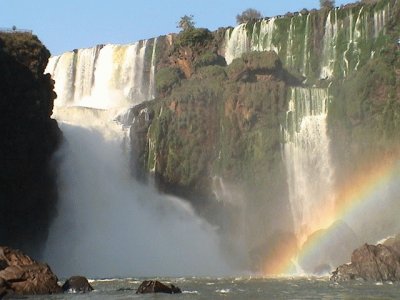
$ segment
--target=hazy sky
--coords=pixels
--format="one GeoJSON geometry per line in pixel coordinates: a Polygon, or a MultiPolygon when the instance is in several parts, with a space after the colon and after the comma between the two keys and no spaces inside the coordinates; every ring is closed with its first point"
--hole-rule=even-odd
{"type": "MultiPolygon", "coordinates": [[[[114,43],[128,43],[178,31],[176,25],[182,15],[193,15],[197,27],[204,27],[214,30],[220,27],[235,26],[235,16],[248,8],[254,8],[258,10],[265,16],[273,16],[301,10],[303,8],[319,8],[319,0],[180,0],[75,0],[0,0],[0,27],[10,28],[14,25],[18,28],[33,30],[54,55],[77,48],[91,47],[97,44],[114,43]]],[[[344,0],[336,0],[336,6],[356,1],[344,0]]]]}

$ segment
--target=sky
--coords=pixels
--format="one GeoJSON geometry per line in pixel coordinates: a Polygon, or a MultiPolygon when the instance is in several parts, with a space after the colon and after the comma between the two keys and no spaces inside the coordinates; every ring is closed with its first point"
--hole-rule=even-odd
{"type": "MultiPolygon", "coordinates": [[[[299,11],[303,8],[319,8],[320,0],[180,0],[63,0],[0,0],[0,28],[10,28],[14,27],[32,30],[46,46],[54,56],[75,49],[92,47],[98,44],[125,44],[170,33],[178,32],[177,23],[183,15],[193,15],[196,27],[203,27],[214,31],[220,27],[235,26],[236,16],[248,8],[253,8],[261,12],[263,16],[270,16],[282,15],[288,12],[299,11]]],[[[353,2],[349,0],[336,0],[336,6],[353,2]]]]}

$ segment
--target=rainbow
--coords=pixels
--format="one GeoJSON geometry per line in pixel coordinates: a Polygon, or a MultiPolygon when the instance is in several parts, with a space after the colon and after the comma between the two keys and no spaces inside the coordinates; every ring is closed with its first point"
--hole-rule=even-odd
{"type": "Polygon", "coordinates": [[[364,207],[370,204],[377,199],[376,194],[391,182],[400,182],[400,154],[395,155],[390,155],[371,162],[355,173],[347,183],[336,192],[335,203],[335,211],[322,207],[317,213],[322,216],[323,223],[319,224],[314,228],[324,229],[318,234],[314,234],[308,238],[307,242],[302,248],[300,254],[297,247],[289,246],[285,243],[281,243],[274,252],[278,254],[275,257],[266,261],[263,268],[263,272],[265,276],[286,275],[293,274],[293,258],[300,262],[312,255],[316,249],[330,238],[330,233],[336,229],[336,221],[351,217],[355,213],[359,212],[364,207]]]}

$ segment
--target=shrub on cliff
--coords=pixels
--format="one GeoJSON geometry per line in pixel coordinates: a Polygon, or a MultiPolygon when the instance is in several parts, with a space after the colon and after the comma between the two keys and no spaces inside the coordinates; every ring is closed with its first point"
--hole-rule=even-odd
{"type": "Polygon", "coordinates": [[[212,41],[213,37],[211,33],[208,29],[202,28],[189,28],[189,29],[182,31],[178,34],[177,39],[175,43],[176,47],[189,47],[200,46],[205,45],[211,41],[212,41]]]}
{"type": "Polygon", "coordinates": [[[256,9],[248,8],[240,14],[239,13],[236,17],[236,20],[237,24],[247,23],[248,22],[255,21],[262,18],[263,17],[261,13],[257,10],[256,9]]]}
{"type": "Polygon", "coordinates": [[[196,73],[193,75],[193,79],[198,79],[202,80],[209,79],[214,82],[218,84],[227,79],[227,76],[224,67],[217,65],[210,65],[208,66],[202,67],[198,69],[196,73]]]}
{"type": "Polygon", "coordinates": [[[201,67],[213,65],[226,66],[226,62],[224,58],[224,57],[210,51],[207,52],[196,58],[194,63],[195,69],[197,69],[201,67]]]}
{"type": "Polygon", "coordinates": [[[156,74],[155,78],[156,86],[156,90],[159,95],[164,95],[169,94],[172,89],[177,85],[178,85],[180,81],[183,77],[183,75],[180,69],[171,67],[167,67],[160,69],[156,74]]]}
{"type": "Polygon", "coordinates": [[[0,38],[3,43],[4,47],[3,48],[4,52],[13,57],[15,60],[29,68],[36,76],[40,76],[44,73],[50,53],[41,43],[37,36],[33,35],[29,33],[19,32],[13,32],[11,33],[0,33],[0,38]]]}
{"type": "Polygon", "coordinates": [[[247,80],[247,78],[253,74],[268,74],[276,72],[282,70],[282,64],[277,54],[273,51],[264,51],[262,52],[251,52],[243,54],[241,58],[236,59],[229,65],[228,70],[228,76],[230,79],[237,80],[241,79],[243,80],[247,80]]]}
{"type": "Polygon", "coordinates": [[[320,0],[320,5],[321,9],[331,9],[335,7],[335,1],[333,0],[320,0]]]}
{"type": "Polygon", "coordinates": [[[178,23],[177,29],[178,28],[179,28],[183,31],[188,31],[186,30],[194,29],[195,27],[195,23],[193,19],[195,17],[192,15],[184,15],[180,20],[178,23]]]}
{"type": "Polygon", "coordinates": [[[282,68],[282,65],[278,55],[273,51],[269,51],[259,52],[253,51],[255,52],[249,52],[242,55],[242,58],[246,65],[248,67],[254,70],[274,70],[282,68]]]}

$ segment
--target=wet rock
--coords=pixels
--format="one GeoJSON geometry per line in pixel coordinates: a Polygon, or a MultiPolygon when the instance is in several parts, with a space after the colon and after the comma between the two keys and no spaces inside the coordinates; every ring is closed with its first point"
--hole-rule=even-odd
{"type": "Polygon", "coordinates": [[[63,284],[62,289],[64,292],[73,293],[85,293],[90,292],[94,290],[93,288],[88,281],[86,277],[82,276],[72,276],[63,284]]]}
{"type": "Polygon", "coordinates": [[[62,291],[60,287],[57,283],[58,279],[47,264],[37,262],[20,251],[6,247],[0,247],[0,260],[1,264],[0,273],[0,294],[1,296],[12,294],[22,295],[37,294],[49,294],[58,293],[62,291]]]}
{"type": "Polygon", "coordinates": [[[13,290],[11,288],[9,283],[5,280],[1,278],[0,279],[0,298],[1,300],[4,296],[13,294],[13,290]]]}
{"type": "Polygon", "coordinates": [[[154,293],[165,293],[172,294],[181,293],[181,289],[171,284],[167,285],[159,281],[149,280],[145,280],[147,281],[143,281],[139,287],[136,292],[137,294],[154,293]]]}
{"type": "Polygon", "coordinates": [[[380,244],[376,245],[371,245],[365,244],[353,251],[350,264],[342,265],[340,266],[332,273],[331,280],[337,281],[341,281],[357,279],[361,279],[371,281],[400,281],[400,257],[399,252],[390,246],[380,244]]]}
{"type": "Polygon", "coordinates": [[[328,271],[329,274],[336,266],[348,262],[351,258],[351,254],[353,250],[362,244],[362,243],[352,229],[343,221],[337,221],[328,228],[326,229],[319,230],[310,235],[303,245],[299,256],[303,258],[299,262],[299,263],[304,271],[314,274],[321,275],[321,272],[328,271]],[[318,245],[314,246],[315,241],[319,241],[318,245]]]}

